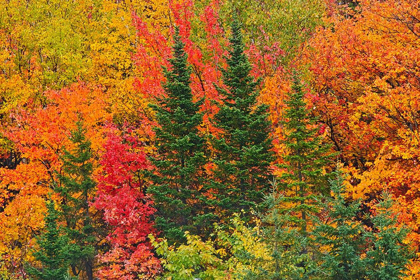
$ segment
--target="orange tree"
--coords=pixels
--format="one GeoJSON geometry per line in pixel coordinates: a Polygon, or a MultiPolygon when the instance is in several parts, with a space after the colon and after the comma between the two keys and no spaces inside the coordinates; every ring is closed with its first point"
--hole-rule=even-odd
{"type": "MultiPolygon", "coordinates": [[[[310,65],[310,77],[315,93],[312,97],[312,103],[337,150],[341,151],[342,158],[352,175],[350,191],[354,198],[363,198],[368,199],[377,195],[382,189],[387,188],[396,195],[400,206],[395,205],[402,214],[399,218],[411,226],[413,230],[410,236],[419,246],[419,228],[420,202],[418,192],[419,123],[420,65],[420,11],[416,0],[392,1],[361,0],[350,8],[344,5],[333,7],[324,27],[319,29],[308,45],[305,51],[305,62],[310,65]]],[[[414,276],[418,272],[418,264],[410,267],[414,276]]]]}

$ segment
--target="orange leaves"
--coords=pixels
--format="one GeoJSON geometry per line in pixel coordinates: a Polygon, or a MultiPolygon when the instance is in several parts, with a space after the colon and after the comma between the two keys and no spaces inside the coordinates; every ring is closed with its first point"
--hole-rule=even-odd
{"type": "Polygon", "coordinates": [[[420,93],[420,36],[420,11],[416,0],[394,1],[361,0],[354,10],[337,7],[328,19],[327,26],[318,30],[316,35],[312,38],[305,52],[306,57],[305,61],[310,64],[312,76],[312,84],[319,98],[313,100],[321,121],[328,125],[331,132],[331,139],[342,153],[342,157],[353,176],[351,193],[357,198],[376,195],[385,188],[399,196],[399,201],[409,209],[401,206],[397,210],[407,214],[405,223],[414,225],[414,232],[420,233],[418,219],[420,209],[416,207],[419,196],[418,190],[420,181],[418,161],[420,157],[419,138],[420,109],[419,105],[420,93]]]}
{"type": "Polygon", "coordinates": [[[0,254],[6,254],[10,257],[8,265],[12,265],[11,258],[21,263],[28,260],[29,247],[33,247],[33,236],[42,226],[43,221],[42,216],[45,211],[44,198],[51,189],[51,184],[55,177],[55,172],[59,172],[61,167],[59,155],[63,152],[63,148],[71,149],[69,138],[70,132],[75,129],[76,121],[83,118],[87,131],[87,135],[92,142],[92,147],[96,152],[102,148],[104,140],[104,131],[103,124],[111,120],[111,115],[107,112],[103,92],[98,88],[91,88],[80,83],[58,91],[51,91],[46,93],[49,103],[41,107],[37,107],[32,110],[21,108],[16,109],[12,115],[13,123],[2,128],[2,133],[12,142],[16,152],[20,154],[20,162],[15,169],[0,168],[0,184],[1,206],[3,210],[0,214],[0,254]],[[14,248],[11,252],[8,248],[14,248]]]}

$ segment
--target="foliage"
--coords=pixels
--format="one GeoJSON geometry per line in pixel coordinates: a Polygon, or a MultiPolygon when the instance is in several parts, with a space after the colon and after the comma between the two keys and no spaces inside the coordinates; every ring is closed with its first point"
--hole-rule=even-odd
{"type": "MultiPolygon", "coordinates": [[[[316,108],[315,112],[319,117],[337,150],[341,151],[341,159],[352,176],[352,186],[348,190],[354,198],[371,199],[377,198],[383,189],[387,189],[398,201],[396,211],[401,213],[401,221],[413,229],[407,238],[419,244],[418,199],[417,191],[418,181],[418,103],[419,85],[418,73],[420,16],[417,1],[408,0],[400,1],[387,1],[363,0],[358,2],[357,8],[347,9],[344,5],[331,6],[329,15],[325,20],[326,28],[319,28],[306,50],[304,63],[309,63],[311,84],[314,89],[311,103],[316,108]]],[[[418,278],[419,265],[415,262],[411,267],[413,279],[418,278]]]]}
{"type": "Polygon", "coordinates": [[[54,201],[50,199],[47,203],[47,213],[45,217],[45,232],[36,238],[39,248],[34,254],[35,259],[42,264],[42,268],[30,267],[27,269],[28,273],[35,279],[50,280],[64,280],[64,277],[67,271],[70,250],[69,241],[67,236],[62,235],[62,229],[58,225],[59,212],[55,209],[55,205],[54,201]]]}
{"type": "Polygon", "coordinates": [[[45,106],[29,106],[12,111],[13,123],[1,127],[2,133],[13,144],[13,149],[10,153],[10,163],[2,166],[0,174],[1,178],[0,191],[1,195],[0,226],[0,253],[9,271],[16,277],[25,274],[23,264],[34,261],[30,253],[31,249],[36,243],[34,236],[42,230],[44,213],[46,212],[45,203],[45,198],[56,180],[55,171],[61,169],[62,163],[60,157],[64,149],[71,150],[74,145],[69,139],[70,131],[75,130],[77,120],[82,117],[87,131],[87,136],[91,140],[93,151],[97,152],[103,144],[103,123],[110,119],[110,114],[105,110],[104,93],[99,88],[80,83],[57,91],[49,91],[44,94],[49,99],[49,104],[45,106]]]}
{"type": "Polygon", "coordinates": [[[97,177],[98,189],[94,205],[97,209],[103,211],[103,219],[110,228],[107,238],[110,248],[98,257],[101,264],[99,274],[102,279],[151,279],[160,269],[159,261],[154,255],[148,238],[148,234],[156,234],[150,219],[155,212],[150,198],[144,195],[145,187],[143,179],[140,175],[142,171],[151,168],[141,147],[138,140],[128,134],[119,135],[118,130],[114,128],[109,134],[100,163],[104,170],[97,177]]]}
{"type": "Polygon", "coordinates": [[[337,170],[335,179],[331,181],[331,188],[332,196],[325,201],[322,206],[328,211],[325,215],[325,222],[315,216],[315,224],[317,224],[314,230],[315,241],[320,247],[319,251],[321,262],[320,266],[315,268],[315,273],[321,279],[365,279],[367,276],[367,269],[368,261],[363,256],[367,246],[366,231],[361,221],[356,220],[361,205],[360,201],[347,202],[345,196],[345,189],[344,176],[341,170],[337,170]]]}
{"type": "Polygon", "coordinates": [[[64,231],[71,244],[71,249],[69,253],[69,261],[73,274],[78,275],[82,270],[88,280],[93,280],[94,262],[95,255],[97,254],[95,246],[99,234],[98,229],[94,227],[91,202],[96,185],[92,177],[93,165],[91,161],[92,155],[90,142],[86,137],[86,132],[81,121],[78,121],[76,130],[71,132],[70,141],[76,146],[70,151],[65,150],[62,158],[63,162],[63,172],[58,175],[59,183],[54,190],[60,195],[61,201],[61,211],[60,215],[65,223],[64,231]]]}
{"type": "Polygon", "coordinates": [[[385,193],[382,200],[374,206],[376,214],[367,215],[366,219],[371,221],[372,225],[370,229],[357,218],[360,210],[360,201],[347,202],[345,198],[345,185],[343,175],[340,170],[336,172],[336,179],[331,181],[333,197],[327,198],[323,205],[327,212],[324,222],[317,218],[318,225],[314,231],[316,237],[315,241],[320,250],[320,265],[314,270],[319,279],[399,279],[406,275],[407,265],[412,256],[409,245],[402,243],[408,232],[407,228],[397,226],[397,217],[392,212],[393,199],[385,193]]]}
{"type": "Polygon", "coordinates": [[[308,214],[316,212],[315,201],[315,197],[323,193],[326,193],[328,189],[327,182],[328,175],[325,169],[333,155],[330,151],[331,145],[323,143],[323,139],[318,135],[319,129],[316,124],[316,120],[306,108],[302,86],[296,74],[294,74],[294,79],[292,88],[288,95],[283,123],[285,152],[284,159],[284,164],[280,166],[285,169],[280,178],[280,186],[284,193],[286,205],[282,206],[295,215],[293,223],[305,237],[309,221],[308,214]]]}
{"type": "MultiPolygon", "coordinates": [[[[231,279],[322,279],[345,278],[386,279],[420,279],[420,258],[410,260],[407,243],[418,251],[420,245],[419,154],[419,103],[420,11],[417,0],[267,0],[255,1],[233,0],[118,0],[61,1],[57,0],[9,0],[0,2],[0,279],[28,279],[29,266],[40,272],[45,263],[37,258],[42,246],[37,241],[58,230],[57,239],[65,238],[71,246],[62,250],[81,256],[80,246],[95,254],[95,277],[106,279],[151,279],[164,270],[164,277],[193,277],[231,279]],[[183,45],[184,93],[192,115],[185,114],[180,129],[167,116],[175,117],[177,98],[170,92],[176,89],[171,47],[176,25],[183,45]],[[83,122],[85,136],[90,144],[89,175],[77,177],[82,165],[74,163],[79,144],[71,141],[71,132],[77,131],[79,121],[83,122]],[[326,180],[331,169],[327,159],[333,156],[328,143],[332,143],[348,177],[334,180],[332,199],[326,180]],[[56,226],[47,222],[51,212],[46,206],[47,194],[61,189],[51,197],[61,214],[56,226]],[[163,255],[155,255],[148,234],[169,239],[163,255]],[[188,158],[190,164],[184,169],[164,164],[164,156],[188,158]],[[184,128],[194,132],[189,137],[169,140],[165,136],[180,133],[184,128]],[[244,222],[229,217],[244,208],[244,222]],[[158,231],[163,220],[175,232],[158,231]],[[229,32],[232,22],[239,23],[243,31],[229,32]],[[253,219],[252,207],[258,209],[262,222],[253,219]],[[90,224],[95,230],[94,238],[86,242],[90,224]],[[392,203],[381,195],[384,191],[396,200],[392,203]],[[273,191],[269,193],[271,178],[275,178],[273,191]],[[294,68],[300,73],[299,77],[290,74],[294,68]],[[156,170],[146,157],[154,158],[156,170]],[[183,226],[171,225],[173,218],[183,226]],[[189,155],[179,149],[188,146],[189,155]],[[167,187],[174,182],[184,185],[167,187]],[[173,209],[169,205],[183,202],[173,209]],[[73,229],[61,230],[67,224],[73,229]],[[80,186],[91,188],[87,193],[80,186]]],[[[81,261],[72,264],[74,271],[62,271],[66,279],[87,278],[81,261]]]]}
{"type": "Polygon", "coordinates": [[[368,273],[368,278],[373,280],[400,279],[407,274],[407,265],[413,256],[413,252],[409,244],[403,242],[408,232],[408,228],[397,226],[397,215],[392,213],[393,199],[389,194],[385,193],[382,198],[382,199],[375,207],[375,216],[372,217],[372,222],[374,226],[373,231],[367,234],[367,238],[373,241],[373,248],[366,253],[366,256],[369,260],[368,264],[372,268],[368,273]]]}
{"type": "Polygon", "coordinates": [[[165,271],[161,279],[185,279],[189,278],[210,279],[264,279],[264,273],[266,273],[272,263],[272,259],[269,253],[269,249],[262,240],[261,231],[259,225],[253,228],[249,228],[242,220],[239,215],[235,215],[231,222],[231,228],[227,231],[216,225],[214,233],[216,239],[204,241],[201,237],[187,233],[186,234],[187,243],[176,248],[169,246],[166,240],[154,240],[153,244],[156,248],[157,253],[162,257],[162,263],[165,271]]]}
{"type": "Polygon", "coordinates": [[[214,151],[213,162],[214,166],[214,178],[211,185],[211,190],[215,199],[210,202],[222,220],[232,215],[234,211],[243,210],[247,213],[252,208],[256,208],[262,201],[264,193],[268,192],[270,175],[270,165],[274,158],[272,148],[271,139],[269,135],[270,129],[270,123],[267,118],[267,105],[257,104],[258,92],[256,88],[258,84],[250,74],[251,66],[243,50],[244,48],[240,27],[237,21],[233,21],[230,42],[231,46],[227,60],[227,69],[223,70],[223,81],[225,86],[217,88],[223,99],[218,105],[220,110],[214,115],[214,126],[220,130],[219,136],[211,138],[214,151]]]}
{"type": "Polygon", "coordinates": [[[203,209],[200,205],[201,196],[200,189],[203,185],[205,157],[205,141],[198,131],[198,127],[202,122],[203,114],[198,112],[203,101],[193,102],[190,85],[190,78],[191,70],[187,63],[187,56],[184,50],[184,44],[177,28],[174,37],[173,57],[170,61],[171,69],[165,69],[165,76],[167,81],[164,85],[166,96],[158,100],[158,104],[153,106],[159,126],[155,128],[157,155],[151,159],[156,169],[156,173],[151,176],[153,184],[148,190],[153,196],[158,215],[155,221],[158,230],[162,231],[172,244],[183,240],[183,232],[187,230],[196,233],[201,232],[199,215],[203,213],[203,209]]]}
{"type": "Polygon", "coordinates": [[[303,232],[295,225],[299,224],[300,220],[296,215],[295,207],[290,206],[290,200],[283,193],[279,191],[277,183],[274,183],[272,192],[266,196],[264,203],[266,204],[268,211],[262,215],[264,237],[263,241],[269,249],[269,253],[273,260],[273,263],[270,268],[266,273],[265,279],[304,279],[312,268],[313,264],[311,257],[312,253],[308,249],[312,245],[307,233],[303,232]]]}

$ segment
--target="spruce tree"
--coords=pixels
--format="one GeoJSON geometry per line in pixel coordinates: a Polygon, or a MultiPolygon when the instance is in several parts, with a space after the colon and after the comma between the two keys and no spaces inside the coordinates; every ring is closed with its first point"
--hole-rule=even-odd
{"type": "Polygon", "coordinates": [[[306,249],[311,241],[308,237],[304,235],[296,225],[296,219],[293,207],[285,207],[288,203],[288,199],[283,193],[279,191],[275,182],[273,190],[269,195],[267,195],[264,202],[268,210],[262,214],[264,241],[269,246],[273,260],[273,266],[265,278],[274,280],[289,279],[304,279],[312,263],[311,257],[307,254],[302,254],[306,249]]]}
{"type": "Polygon", "coordinates": [[[60,214],[66,225],[64,230],[72,246],[69,255],[69,259],[73,274],[79,275],[82,270],[88,280],[93,280],[93,272],[94,258],[96,254],[95,250],[97,231],[94,227],[90,204],[96,184],[92,178],[93,166],[92,161],[91,144],[85,135],[86,132],[81,121],[78,121],[76,130],[71,133],[70,139],[75,147],[70,151],[65,151],[62,158],[63,162],[63,172],[58,174],[59,184],[54,190],[60,194],[62,199],[61,206],[62,210],[60,214]]]}
{"type": "Polygon", "coordinates": [[[316,125],[316,120],[307,109],[301,84],[296,74],[294,74],[292,87],[285,102],[287,106],[284,115],[283,128],[284,138],[283,143],[286,149],[286,154],[283,159],[285,163],[281,165],[285,172],[279,177],[280,181],[272,193],[265,200],[268,210],[264,217],[266,237],[266,242],[272,245],[274,258],[276,265],[271,279],[308,279],[312,263],[311,237],[308,232],[309,214],[317,211],[316,198],[327,189],[328,174],[324,174],[323,170],[329,162],[330,155],[328,155],[331,145],[323,144],[316,125]]]}
{"type": "Polygon", "coordinates": [[[387,193],[382,194],[382,199],[376,206],[376,215],[371,219],[374,226],[373,231],[369,231],[366,235],[365,240],[373,240],[373,245],[366,255],[368,259],[369,270],[367,274],[369,280],[396,280],[401,279],[406,276],[407,268],[406,266],[409,262],[411,258],[415,256],[413,251],[411,251],[407,244],[403,244],[403,240],[407,238],[408,229],[404,227],[398,226],[397,220],[397,216],[392,214],[393,198],[387,193]]]}
{"type": "Polygon", "coordinates": [[[285,194],[289,203],[287,207],[292,208],[295,213],[299,213],[295,218],[295,225],[300,228],[302,234],[306,234],[309,213],[316,211],[315,202],[316,197],[328,191],[328,180],[329,174],[324,172],[325,167],[330,163],[331,157],[335,155],[330,152],[331,148],[330,144],[323,143],[322,139],[318,134],[319,128],[316,124],[316,119],[306,107],[301,83],[298,78],[297,74],[294,74],[292,89],[288,94],[288,98],[285,102],[287,107],[285,111],[284,120],[282,123],[284,131],[284,144],[286,148],[286,153],[282,167],[287,171],[282,174],[280,181],[280,185],[285,194]]]}
{"type": "Polygon", "coordinates": [[[257,208],[263,200],[264,194],[269,191],[269,182],[271,178],[270,165],[274,159],[274,154],[272,150],[272,140],[270,136],[270,122],[268,118],[268,106],[263,104],[257,105],[258,92],[257,87],[259,80],[255,80],[251,74],[252,67],[247,57],[244,53],[244,44],[242,38],[241,29],[237,20],[232,23],[229,54],[227,58],[227,69],[223,70],[223,77],[224,87],[217,88],[219,93],[224,99],[219,105],[219,111],[214,117],[214,126],[222,131],[218,136],[212,138],[214,153],[213,161],[216,167],[214,171],[214,178],[210,186],[215,199],[210,201],[210,206],[225,220],[234,213],[243,210],[247,214],[251,208],[257,208]]]}
{"type": "Polygon", "coordinates": [[[202,233],[203,229],[201,222],[206,221],[200,216],[204,213],[201,205],[201,199],[200,190],[204,182],[205,142],[198,129],[199,125],[202,123],[203,115],[199,110],[203,100],[194,103],[190,83],[191,69],[187,62],[187,55],[184,50],[184,44],[181,39],[178,28],[176,28],[174,36],[173,57],[170,61],[170,69],[164,69],[164,73],[167,80],[163,86],[167,96],[162,98],[152,107],[155,112],[155,116],[159,126],[155,128],[156,138],[156,156],[151,159],[157,171],[151,176],[153,184],[149,189],[149,193],[153,194],[154,204],[157,210],[155,222],[157,229],[163,233],[170,243],[184,242],[184,232],[189,231],[194,234],[202,233]]]}
{"type": "Polygon", "coordinates": [[[376,215],[369,213],[364,217],[372,222],[371,228],[362,225],[358,214],[361,210],[359,201],[346,201],[343,174],[338,169],[336,173],[336,179],[331,181],[332,197],[327,197],[325,201],[321,206],[328,211],[324,220],[315,217],[317,225],[314,231],[316,246],[320,249],[317,258],[319,264],[313,271],[314,278],[322,280],[349,280],[358,279],[381,280],[394,280],[401,279],[405,274],[410,259],[413,255],[408,246],[402,242],[406,237],[408,230],[397,225],[397,217],[391,213],[393,202],[389,194],[384,194],[381,201],[375,205],[376,215]]]}
{"type": "Polygon", "coordinates": [[[365,238],[365,230],[361,222],[357,220],[357,216],[360,209],[360,201],[347,202],[344,195],[345,193],[344,179],[341,171],[337,170],[335,173],[336,178],[331,181],[331,185],[332,197],[328,197],[320,206],[327,211],[327,218],[323,221],[315,216],[314,218],[317,225],[314,230],[315,242],[321,250],[317,258],[321,261],[320,265],[315,267],[314,274],[318,276],[318,279],[341,280],[366,279],[367,273],[367,260],[361,257],[368,244],[365,238]]]}
{"type": "Polygon", "coordinates": [[[55,203],[50,199],[47,203],[47,213],[44,219],[45,221],[45,232],[40,235],[37,239],[37,241],[39,248],[33,255],[37,261],[41,262],[41,268],[37,268],[32,266],[28,267],[27,271],[32,279],[47,280],[64,280],[67,274],[69,253],[69,240],[62,234],[61,229],[57,224],[59,214],[55,207],[55,203]]]}

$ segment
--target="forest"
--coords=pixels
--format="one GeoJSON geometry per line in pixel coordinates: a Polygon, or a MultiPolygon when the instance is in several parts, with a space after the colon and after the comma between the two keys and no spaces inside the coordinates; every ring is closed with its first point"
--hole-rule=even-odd
{"type": "Polygon", "coordinates": [[[186,280],[226,279],[271,280],[296,279],[339,280],[420,280],[420,1],[413,0],[0,0],[0,280],[124,280],[147,279],[186,280]]]}

